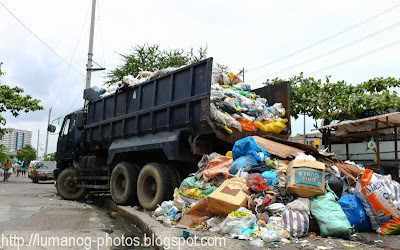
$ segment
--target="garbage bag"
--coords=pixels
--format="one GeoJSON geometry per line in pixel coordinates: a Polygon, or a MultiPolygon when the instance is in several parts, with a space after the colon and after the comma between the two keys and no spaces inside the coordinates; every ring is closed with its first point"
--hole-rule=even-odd
{"type": "Polygon", "coordinates": [[[255,191],[261,191],[268,190],[268,186],[267,186],[266,182],[259,173],[254,173],[256,174],[251,174],[247,179],[247,181],[250,185],[251,189],[255,191]]]}
{"type": "Polygon", "coordinates": [[[281,241],[281,237],[280,236],[274,229],[270,228],[261,228],[260,232],[259,234],[261,239],[265,242],[279,242],[281,241]]]}
{"type": "Polygon", "coordinates": [[[383,176],[372,172],[372,170],[366,169],[357,183],[354,194],[360,199],[370,220],[372,228],[381,234],[400,234],[400,184],[392,180],[390,175],[383,176]]]}
{"type": "Polygon", "coordinates": [[[304,211],[309,215],[310,215],[310,200],[311,199],[307,198],[300,197],[293,201],[287,204],[288,208],[293,209],[291,210],[304,211]]]}
{"type": "Polygon", "coordinates": [[[266,158],[270,156],[270,153],[265,152],[265,150],[261,147],[257,145],[253,137],[249,136],[235,142],[235,143],[232,150],[232,155],[234,160],[242,156],[249,155],[253,156],[258,162],[262,162],[266,160],[266,158]]]}
{"type": "Polygon", "coordinates": [[[243,230],[243,229],[247,229],[256,222],[256,216],[249,210],[243,207],[240,207],[240,208],[236,210],[231,212],[226,218],[223,223],[221,233],[224,234],[228,234],[241,235],[243,230]]]}
{"type": "Polygon", "coordinates": [[[269,217],[268,222],[267,226],[266,224],[266,229],[271,230],[273,230],[277,232],[281,238],[290,238],[290,235],[283,226],[284,222],[282,217],[269,217]]]}
{"type": "Polygon", "coordinates": [[[244,169],[247,166],[253,167],[253,166],[257,165],[257,161],[255,160],[253,156],[249,155],[245,155],[238,158],[232,163],[229,169],[229,172],[234,175],[240,170],[244,169]]]}
{"type": "Polygon", "coordinates": [[[317,221],[321,234],[321,236],[326,237],[330,236],[335,237],[344,237],[352,234],[354,230],[351,225],[341,207],[336,201],[337,197],[334,192],[330,189],[328,184],[326,182],[326,193],[310,199],[311,201],[311,213],[317,221]]]}
{"type": "Polygon", "coordinates": [[[342,195],[345,184],[344,180],[336,176],[336,175],[329,171],[325,171],[325,180],[328,181],[329,187],[335,192],[336,196],[340,198],[342,195]]]}
{"type": "Polygon", "coordinates": [[[179,187],[180,192],[181,191],[185,189],[190,189],[199,187],[200,183],[203,181],[202,177],[199,181],[195,176],[190,176],[184,179],[179,187]]]}
{"type": "Polygon", "coordinates": [[[283,226],[288,233],[293,237],[300,237],[307,236],[309,227],[309,216],[306,211],[297,211],[289,209],[288,209],[283,213],[282,217],[283,221],[283,226]]]}
{"type": "Polygon", "coordinates": [[[262,173],[261,176],[265,179],[268,186],[272,186],[276,184],[278,180],[277,174],[275,172],[271,171],[266,171],[262,173]]]}
{"type": "Polygon", "coordinates": [[[211,179],[214,179],[215,183],[219,184],[226,180],[229,174],[229,169],[233,160],[232,158],[224,156],[219,156],[214,159],[208,163],[207,167],[208,168],[203,171],[203,176],[205,181],[207,181],[211,179]]]}
{"type": "Polygon", "coordinates": [[[202,199],[196,204],[187,212],[183,215],[182,219],[178,222],[176,226],[185,228],[192,227],[199,225],[203,222],[209,219],[212,215],[212,214],[208,209],[208,202],[207,198],[203,198],[205,199],[202,199]]]}
{"type": "Polygon", "coordinates": [[[341,197],[338,202],[341,206],[349,221],[351,225],[353,225],[356,231],[371,231],[372,229],[369,218],[368,217],[364,208],[361,202],[356,196],[349,194],[348,194],[341,197]]]}
{"type": "Polygon", "coordinates": [[[246,131],[257,131],[258,127],[257,123],[251,121],[247,119],[241,118],[237,119],[237,120],[240,124],[242,129],[246,131]]]}

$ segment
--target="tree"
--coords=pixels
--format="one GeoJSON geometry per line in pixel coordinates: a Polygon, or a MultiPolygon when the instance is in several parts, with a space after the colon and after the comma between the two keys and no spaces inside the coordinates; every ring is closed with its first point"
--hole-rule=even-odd
{"type": "Polygon", "coordinates": [[[349,84],[344,81],[339,81],[335,83],[330,82],[330,76],[327,76],[324,83],[319,79],[317,80],[312,77],[305,78],[302,73],[285,80],[277,78],[271,80],[267,79],[263,84],[270,85],[285,81],[289,81],[290,87],[291,114],[296,120],[301,113],[307,115],[315,119],[338,120],[353,118],[365,111],[372,110],[385,111],[388,107],[396,110],[400,109],[400,97],[394,88],[400,86],[400,79],[389,77],[385,78],[379,77],[354,85],[349,84]]]}
{"type": "MultiPolygon", "coordinates": [[[[41,100],[33,99],[31,95],[23,95],[24,89],[17,87],[11,87],[7,85],[3,85],[0,81],[0,126],[5,126],[6,120],[1,114],[1,113],[9,111],[14,117],[18,116],[20,112],[27,112],[25,113],[32,111],[41,110],[44,108],[39,104],[41,100]]],[[[0,127],[0,140],[7,131],[4,127],[0,127]]],[[[2,62],[0,62],[0,76],[5,74],[1,69],[2,62]]]]}
{"type": "Polygon", "coordinates": [[[197,54],[192,47],[189,52],[186,52],[182,49],[161,50],[159,44],[150,45],[146,43],[142,46],[138,45],[132,48],[129,54],[119,54],[122,58],[124,64],[111,71],[107,75],[108,81],[105,83],[113,83],[121,80],[123,76],[130,75],[136,76],[140,71],[153,71],[169,67],[178,67],[194,63],[206,58],[207,52],[207,47],[201,47],[197,50],[197,54]]]}
{"type": "Polygon", "coordinates": [[[33,160],[34,160],[37,158],[36,151],[32,146],[28,145],[24,147],[17,151],[16,158],[20,161],[26,162],[28,164],[33,160]]]}
{"type": "Polygon", "coordinates": [[[6,161],[9,157],[7,153],[6,154],[7,148],[2,144],[0,144],[0,163],[2,163],[6,162],[6,161]]]}
{"type": "Polygon", "coordinates": [[[51,153],[44,155],[43,158],[44,161],[56,161],[55,153],[51,153]]]}

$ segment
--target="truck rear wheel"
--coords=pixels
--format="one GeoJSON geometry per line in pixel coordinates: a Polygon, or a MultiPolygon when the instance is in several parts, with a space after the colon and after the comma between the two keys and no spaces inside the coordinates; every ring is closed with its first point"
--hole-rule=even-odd
{"type": "Polygon", "coordinates": [[[111,175],[110,182],[110,191],[112,198],[117,204],[122,205],[126,205],[131,203],[137,200],[137,196],[136,192],[137,186],[137,181],[140,169],[137,165],[127,162],[119,162],[115,167],[111,175]]]}
{"type": "Polygon", "coordinates": [[[168,166],[162,164],[156,163],[149,163],[144,166],[139,175],[137,186],[137,194],[140,205],[144,208],[148,210],[154,210],[162,201],[166,200],[170,200],[173,196],[173,183],[172,176],[169,172],[170,170],[168,166]]]}
{"type": "Polygon", "coordinates": [[[57,180],[57,190],[61,197],[67,200],[79,200],[83,198],[87,195],[88,191],[86,188],[78,188],[78,182],[76,176],[76,170],[73,168],[67,168],[63,170],[62,170],[60,174],[58,175],[57,180]]]}

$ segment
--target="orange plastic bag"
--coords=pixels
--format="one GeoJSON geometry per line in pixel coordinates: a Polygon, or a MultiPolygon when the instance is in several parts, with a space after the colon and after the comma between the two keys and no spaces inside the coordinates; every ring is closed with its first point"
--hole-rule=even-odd
{"type": "Polygon", "coordinates": [[[216,183],[221,183],[225,180],[226,180],[229,175],[229,169],[233,160],[232,158],[225,156],[219,156],[208,163],[207,168],[203,173],[204,180],[207,181],[210,179],[216,179],[216,183]]]}
{"type": "Polygon", "coordinates": [[[259,126],[254,122],[247,120],[248,119],[239,118],[237,121],[239,122],[243,130],[248,131],[257,131],[257,130],[259,126]]]}

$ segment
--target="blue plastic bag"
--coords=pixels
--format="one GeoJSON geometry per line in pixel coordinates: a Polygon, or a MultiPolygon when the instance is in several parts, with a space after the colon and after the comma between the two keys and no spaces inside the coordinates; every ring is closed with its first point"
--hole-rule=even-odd
{"type": "Polygon", "coordinates": [[[362,231],[372,231],[372,227],[371,226],[370,221],[362,204],[360,200],[355,196],[351,194],[348,194],[341,197],[338,202],[341,206],[349,221],[354,227],[357,231],[361,232],[362,231]]]}
{"type": "Polygon", "coordinates": [[[272,171],[266,171],[261,174],[261,175],[266,181],[268,186],[272,186],[276,184],[277,182],[277,174],[272,171]]]}
{"type": "Polygon", "coordinates": [[[244,169],[247,166],[253,167],[253,166],[257,165],[257,161],[255,160],[253,156],[249,155],[245,156],[242,156],[235,160],[231,165],[229,169],[229,173],[235,175],[240,169],[244,169]]]}
{"type": "Polygon", "coordinates": [[[265,150],[261,147],[257,145],[253,137],[249,136],[235,142],[235,143],[232,150],[232,155],[234,160],[242,156],[250,155],[254,157],[254,159],[258,161],[259,162],[264,162],[269,155],[270,157],[270,153],[265,152],[265,150]]]}

